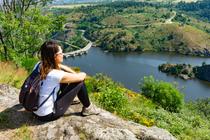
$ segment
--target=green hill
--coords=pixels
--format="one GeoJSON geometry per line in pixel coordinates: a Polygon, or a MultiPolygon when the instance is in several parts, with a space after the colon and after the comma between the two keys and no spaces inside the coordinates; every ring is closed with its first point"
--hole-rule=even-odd
{"type": "Polygon", "coordinates": [[[183,13],[172,6],[171,8],[165,8],[168,6],[164,4],[160,4],[141,2],[116,2],[109,4],[105,4],[90,6],[83,7],[71,10],[65,9],[57,9],[57,12],[65,11],[67,13],[68,21],[75,25],[76,29],[85,29],[85,36],[96,44],[96,46],[100,47],[105,50],[112,51],[164,51],[177,52],[182,54],[204,56],[210,56],[210,33],[209,35],[210,27],[210,23],[203,21],[201,21],[196,18],[183,13]]]}

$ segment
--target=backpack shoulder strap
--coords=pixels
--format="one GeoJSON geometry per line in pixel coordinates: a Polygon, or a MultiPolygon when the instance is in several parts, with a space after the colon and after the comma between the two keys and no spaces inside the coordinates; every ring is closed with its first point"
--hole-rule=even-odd
{"type": "Polygon", "coordinates": [[[56,87],[55,87],[48,97],[38,106],[38,109],[48,100],[51,95],[53,95],[54,91],[55,91],[56,87]]]}
{"type": "Polygon", "coordinates": [[[39,72],[39,67],[41,63],[40,61],[35,68],[34,71],[39,72]]]}

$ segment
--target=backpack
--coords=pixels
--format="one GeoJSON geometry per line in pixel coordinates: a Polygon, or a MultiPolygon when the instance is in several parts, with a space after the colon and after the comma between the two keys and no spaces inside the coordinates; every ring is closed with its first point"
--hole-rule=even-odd
{"type": "Polygon", "coordinates": [[[39,63],[29,76],[26,79],[21,87],[19,95],[19,101],[22,106],[28,111],[37,111],[49,98],[54,92],[55,91],[55,87],[53,90],[51,94],[39,105],[39,94],[40,88],[42,84],[41,82],[41,78],[39,70],[39,67],[40,63],[39,63]]]}

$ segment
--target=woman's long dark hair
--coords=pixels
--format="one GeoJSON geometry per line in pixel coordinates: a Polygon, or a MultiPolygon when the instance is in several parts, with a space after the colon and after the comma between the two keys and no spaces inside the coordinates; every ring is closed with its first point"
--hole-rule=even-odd
{"type": "Polygon", "coordinates": [[[50,71],[50,70],[55,69],[59,69],[59,66],[56,64],[55,59],[55,55],[59,50],[59,45],[56,41],[50,40],[45,42],[44,42],[41,47],[40,49],[41,57],[41,79],[45,79],[47,75],[50,71]]]}

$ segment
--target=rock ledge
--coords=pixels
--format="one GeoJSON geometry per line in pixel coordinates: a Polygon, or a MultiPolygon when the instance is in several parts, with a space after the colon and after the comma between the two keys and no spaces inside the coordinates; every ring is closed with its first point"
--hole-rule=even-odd
{"type": "Polygon", "coordinates": [[[23,125],[26,124],[32,132],[33,139],[44,140],[58,140],[78,140],[82,139],[93,140],[135,140],[139,139],[148,140],[174,140],[175,138],[166,130],[155,127],[147,127],[130,121],[126,121],[102,109],[98,108],[97,109],[100,113],[100,115],[95,115],[84,117],[80,117],[79,113],[81,109],[81,104],[72,105],[66,113],[65,116],[53,122],[43,123],[35,119],[30,113],[25,111],[18,103],[18,90],[8,85],[0,84],[0,112],[8,115],[9,123],[7,123],[11,125],[6,125],[0,126],[0,139],[9,140],[14,134],[14,132],[23,125]]]}

